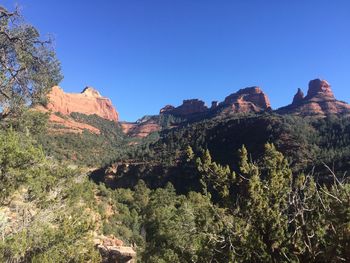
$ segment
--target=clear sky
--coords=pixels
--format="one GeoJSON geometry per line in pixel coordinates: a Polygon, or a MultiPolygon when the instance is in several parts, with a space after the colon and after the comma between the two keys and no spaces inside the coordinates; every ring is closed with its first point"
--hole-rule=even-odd
{"type": "Polygon", "coordinates": [[[157,114],[160,108],[167,104],[180,105],[183,99],[198,98],[203,99],[208,105],[213,100],[219,100],[243,87],[258,85],[267,93],[274,109],[289,103],[299,86],[306,93],[308,81],[314,78],[323,78],[329,81],[337,98],[350,103],[350,0],[344,0],[157,0],[5,0],[0,3],[11,9],[17,3],[22,9],[22,13],[28,22],[36,26],[43,35],[50,34],[55,38],[55,47],[63,69],[64,79],[60,85],[68,92],[79,92],[87,85],[97,88],[103,95],[111,98],[119,113],[122,120],[135,120],[147,114],[157,114]]]}

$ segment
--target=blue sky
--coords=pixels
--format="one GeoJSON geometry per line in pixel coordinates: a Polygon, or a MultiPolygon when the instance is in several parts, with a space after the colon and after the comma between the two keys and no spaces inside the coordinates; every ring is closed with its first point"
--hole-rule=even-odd
{"type": "Polygon", "coordinates": [[[213,100],[219,100],[243,87],[258,85],[267,93],[274,108],[289,104],[298,87],[306,92],[308,81],[314,78],[323,78],[329,81],[337,98],[350,103],[350,0],[230,0],[142,0],[99,0],[5,0],[0,3],[11,9],[18,3],[27,21],[37,27],[43,35],[51,34],[55,39],[55,47],[62,66],[64,79],[60,85],[68,92],[79,92],[87,85],[97,88],[103,95],[111,98],[119,113],[122,120],[135,120],[147,114],[157,114],[160,108],[167,104],[180,105],[183,99],[196,98],[203,99],[208,105],[213,100]]]}

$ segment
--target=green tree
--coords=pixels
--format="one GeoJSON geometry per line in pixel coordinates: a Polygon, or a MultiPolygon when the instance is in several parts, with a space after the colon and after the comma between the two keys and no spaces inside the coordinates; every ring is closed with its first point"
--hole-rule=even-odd
{"type": "Polygon", "coordinates": [[[41,149],[34,146],[30,138],[25,136],[21,136],[11,129],[5,132],[0,132],[0,183],[1,181],[0,190],[0,204],[4,202],[9,195],[19,188],[19,186],[27,181],[30,175],[36,173],[39,165],[45,162],[45,156],[41,149]]]}
{"type": "Polygon", "coordinates": [[[23,18],[19,14],[18,10],[11,12],[0,6],[0,101],[0,105],[3,111],[3,116],[11,112],[18,113],[22,108],[22,106],[37,102],[45,103],[46,94],[52,86],[58,84],[62,78],[60,71],[60,65],[51,46],[51,40],[41,40],[38,31],[32,26],[23,22],[23,18]]]}
{"type": "Polygon", "coordinates": [[[228,165],[224,166],[212,161],[212,159],[209,150],[206,150],[201,158],[197,158],[196,163],[197,161],[197,167],[198,171],[202,174],[201,182],[205,193],[210,192],[217,196],[224,201],[229,197],[230,193],[230,189],[234,182],[236,177],[235,172],[231,171],[228,165]]]}

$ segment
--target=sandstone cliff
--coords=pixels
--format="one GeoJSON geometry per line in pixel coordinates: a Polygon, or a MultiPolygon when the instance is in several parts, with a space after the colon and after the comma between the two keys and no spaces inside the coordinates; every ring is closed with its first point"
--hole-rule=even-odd
{"type": "Polygon", "coordinates": [[[84,113],[82,114],[90,115],[95,114],[103,118],[113,121],[117,122],[119,118],[117,112],[113,106],[111,100],[107,98],[101,96],[98,91],[90,87],[85,88],[82,92],[77,94],[71,93],[65,93],[59,86],[54,86],[48,96],[49,102],[47,108],[53,112],[58,112],[64,115],[68,115],[73,112],[84,113]]]}
{"type": "Polygon", "coordinates": [[[302,91],[299,89],[297,93],[294,97],[292,104],[281,108],[276,111],[281,114],[294,114],[304,116],[324,116],[334,114],[350,114],[350,105],[344,102],[337,100],[334,95],[330,84],[325,80],[318,79],[314,79],[309,82],[309,86],[308,91],[306,96],[304,98],[302,91]]]}
{"type": "Polygon", "coordinates": [[[226,111],[237,113],[259,112],[272,109],[267,95],[258,87],[249,87],[247,88],[241,89],[237,92],[230,95],[226,97],[224,101],[219,104],[219,106],[226,108],[226,111]]]}
{"type": "Polygon", "coordinates": [[[113,106],[111,100],[101,96],[98,91],[90,87],[86,87],[82,92],[77,94],[64,92],[60,87],[54,86],[48,96],[49,102],[46,107],[36,106],[36,109],[43,112],[47,111],[51,112],[49,120],[50,120],[50,131],[54,133],[82,133],[85,129],[92,133],[100,134],[100,129],[85,123],[79,122],[70,117],[69,115],[74,112],[90,115],[95,114],[107,120],[118,122],[119,117],[117,112],[113,106]]]}
{"type": "Polygon", "coordinates": [[[175,107],[171,105],[166,106],[160,110],[160,114],[171,114],[183,117],[204,116],[214,116],[218,113],[230,114],[233,113],[238,113],[259,112],[272,109],[268,97],[264,93],[259,87],[249,87],[240,90],[237,92],[227,96],[223,102],[219,103],[217,101],[213,101],[210,108],[207,107],[204,102],[198,99],[184,100],[181,106],[175,107]]]}
{"type": "Polygon", "coordinates": [[[131,137],[137,137],[142,138],[146,137],[150,134],[161,130],[161,126],[160,125],[157,117],[151,117],[149,118],[143,118],[136,122],[120,122],[122,129],[124,133],[131,137]]]}
{"type": "Polygon", "coordinates": [[[160,113],[170,114],[182,116],[186,116],[196,114],[200,114],[206,112],[208,109],[203,101],[196,99],[192,99],[188,100],[183,100],[183,104],[177,107],[176,108],[171,105],[166,106],[160,110],[160,113]]]}

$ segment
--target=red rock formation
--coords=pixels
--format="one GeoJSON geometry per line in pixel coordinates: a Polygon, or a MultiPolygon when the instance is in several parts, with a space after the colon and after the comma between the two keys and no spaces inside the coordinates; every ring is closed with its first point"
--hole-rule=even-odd
{"type": "Polygon", "coordinates": [[[175,107],[171,105],[167,105],[165,106],[160,110],[160,114],[164,113],[168,113],[175,109],[175,107]]]}
{"type": "Polygon", "coordinates": [[[176,115],[185,116],[202,113],[206,112],[208,109],[203,101],[196,99],[191,99],[189,100],[183,100],[183,104],[175,108],[170,105],[165,106],[162,110],[161,108],[161,113],[167,113],[176,115]]]}
{"type": "Polygon", "coordinates": [[[211,108],[211,110],[217,108],[218,104],[218,101],[212,101],[211,106],[210,110],[211,108]]]}
{"type": "Polygon", "coordinates": [[[84,113],[82,114],[90,115],[95,114],[103,118],[117,122],[118,120],[118,114],[112,104],[111,100],[107,98],[101,96],[98,91],[90,87],[85,88],[82,93],[78,94],[69,93],[65,93],[59,86],[55,86],[49,94],[49,103],[46,107],[53,112],[59,112],[64,115],[68,115],[73,112],[84,113]]]}
{"type": "Polygon", "coordinates": [[[311,99],[315,97],[318,97],[322,99],[335,99],[335,98],[330,85],[326,80],[314,79],[309,82],[309,87],[307,95],[305,99],[307,100],[311,99]]]}
{"type": "MultiPolygon", "coordinates": [[[[56,133],[62,134],[63,133],[83,133],[84,130],[87,130],[91,132],[91,133],[100,134],[100,130],[97,128],[88,124],[78,122],[69,117],[68,116],[63,118],[64,117],[59,116],[54,113],[51,113],[49,117],[50,126],[49,129],[51,132],[56,133]]],[[[43,112],[48,112],[47,108],[42,107],[37,105],[34,109],[35,110],[43,112]]]]}
{"type": "Polygon", "coordinates": [[[137,137],[142,138],[146,137],[151,133],[156,132],[161,130],[161,127],[156,120],[151,119],[141,122],[121,122],[121,126],[124,133],[125,133],[131,137],[137,137]]]}
{"type": "Polygon", "coordinates": [[[258,112],[270,109],[271,107],[268,97],[264,93],[259,87],[247,87],[249,88],[242,89],[237,92],[232,94],[225,98],[224,102],[220,103],[220,106],[225,107],[229,106],[231,112],[258,112]]]}
{"type": "Polygon", "coordinates": [[[259,112],[271,109],[270,103],[268,98],[259,87],[251,87],[249,88],[242,89],[235,93],[234,93],[226,97],[224,101],[218,104],[218,101],[213,101],[211,107],[208,109],[204,102],[198,99],[184,100],[182,105],[175,108],[169,104],[160,110],[160,113],[164,113],[177,115],[187,117],[193,117],[195,118],[200,116],[205,117],[214,116],[217,114],[244,113],[251,112],[259,112]]]}
{"type": "Polygon", "coordinates": [[[344,102],[336,100],[332,91],[330,84],[325,80],[316,79],[309,82],[309,87],[307,95],[305,98],[301,98],[298,94],[299,99],[293,100],[293,103],[285,107],[278,109],[277,112],[281,114],[294,114],[304,116],[324,116],[332,114],[341,114],[346,115],[350,114],[350,105],[344,102]]]}
{"type": "Polygon", "coordinates": [[[300,104],[304,99],[304,94],[300,88],[298,88],[298,90],[293,99],[292,105],[293,104],[300,104]]]}
{"type": "Polygon", "coordinates": [[[97,128],[87,124],[78,122],[70,118],[65,119],[54,114],[51,114],[49,118],[50,123],[53,124],[51,129],[50,130],[55,133],[80,133],[80,134],[85,130],[87,130],[91,132],[96,134],[100,134],[100,130],[97,128]],[[55,128],[55,125],[59,125],[63,127],[61,128],[55,128]]]}

